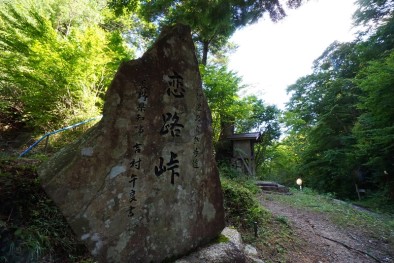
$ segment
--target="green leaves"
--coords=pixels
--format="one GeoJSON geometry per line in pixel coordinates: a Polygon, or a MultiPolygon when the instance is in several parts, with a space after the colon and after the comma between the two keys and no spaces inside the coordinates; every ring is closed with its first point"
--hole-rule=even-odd
{"type": "Polygon", "coordinates": [[[390,17],[394,9],[394,2],[391,0],[358,0],[357,3],[359,7],[357,11],[355,12],[354,16],[355,24],[359,24],[368,25],[372,27],[379,25],[379,22],[383,21],[389,17],[390,17]]]}
{"type": "Polygon", "coordinates": [[[363,92],[360,98],[359,107],[363,112],[359,118],[357,124],[353,130],[357,138],[357,147],[359,154],[368,160],[367,165],[373,169],[375,175],[382,187],[390,187],[389,195],[394,198],[394,169],[393,165],[394,161],[394,100],[394,52],[391,52],[386,58],[371,62],[358,76],[357,81],[363,92]]]}
{"type": "Polygon", "coordinates": [[[355,67],[350,59],[352,54],[344,55],[349,49],[348,45],[340,45],[330,46],[316,64],[314,73],[298,80],[296,84],[289,87],[289,91],[294,92],[288,106],[289,113],[293,118],[292,135],[306,135],[307,141],[300,142],[304,145],[304,151],[300,153],[301,161],[299,170],[303,170],[303,177],[308,179],[313,187],[329,192],[340,191],[339,195],[346,196],[351,186],[347,183],[354,164],[350,165],[347,161],[347,154],[351,152],[353,143],[351,130],[359,114],[356,108],[358,89],[349,78],[353,75],[351,68],[355,67]],[[349,187],[338,188],[338,184],[349,187]]]}
{"type": "Polygon", "coordinates": [[[265,105],[263,101],[254,96],[249,96],[242,98],[238,95],[239,91],[244,87],[241,84],[241,80],[235,73],[228,71],[226,67],[214,66],[202,66],[201,71],[205,94],[212,113],[213,121],[214,142],[216,145],[217,158],[226,158],[228,151],[232,151],[225,138],[230,135],[228,130],[234,128],[236,133],[261,132],[261,137],[259,142],[255,149],[255,162],[258,167],[267,161],[266,155],[267,147],[279,139],[280,135],[279,117],[281,113],[275,106],[265,105]]]}
{"type": "Polygon", "coordinates": [[[207,98],[210,109],[212,113],[213,120],[214,140],[216,143],[218,140],[223,128],[222,124],[227,123],[233,123],[234,121],[243,117],[246,110],[240,98],[237,93],[242,88],[241,84],[241,80],[235,73],[228,71],[226,67],[202,66],[200,69],[202,77],[204,92],[207,98]]]}
{"type": "Polygon", "coordinates": [[[394,114],[393,107],[394,64],[393,53],[394,43],[393,39],[394,19],[392,15],[393,7],[392,1],[359,0],[360,7],[359,12],[364,12],[366,22],[377,21],[374,32],[370,31],[367,39],[362,33],[359,39],[351,43],[334,43],[315,61],[313,73],[300,79],[287,90],[293,94],[287,108],[287,115],[291,125],[291,136],[305,136],[305,140],[300,143],[303,147],[299,168],[313,187],[323,191],[336,192],[342,197],[352,197],[356,193],[353,189],[354,183],[364,183],[366,188],[382,190],[383,185],[388,189],[385,193],[394,198],[394,175],[393,166],[394,146],[393,136],[394,128],[393,118],[394,114]],[[363,181],[359,181],[356,175],[356,171],[362,168],[365,173],[363,181]],[[376,13],[366,14],[371,11],[376,13]]]}
{"type": "Polygon", "coordinates": [[[237,132],[241,132],[261,131],[266,137],[265,143],[269,143],[279,138],[280,134],[279,129],[279,124],[278,120],[280,112],[275,106],[266,106],[262,100],[252,96],[241,98],[238,94],[244,87],[241,83],[241,78],[237,76],[234,72],[228,71],[226,67],[214,66],[202,66],[200,70],[202,75],[204,91],[207,97],[209,106],[212,112],[214,127],[214,136],[216,142],[223,131],[223,124],[230,124],[234,126],[237,132]]]}
{"type": "Polygon", "coordinates": [[[74,8],[76,4],[84,10],[80,10],[71,17],[69,12],[60,14],[55,11],[66,11],[65,6],[51,1],[47,3],[42,1],[30,6],[22,4],[2,4],[3,8],[0,12],[0,56],[0,95],[10,102],[8,106],[13,105],[21,105],[24,119],[29,126],[47,131],[51,130],[78,120],[98,115],[101,109],[103,95],[120,61],[126,58],[129,54],[117,32],[111,33],[105,31],[98,25],[100,13],[84,17],[84,11],[89,10],[98,10],[91,6],[92,2],[82,0],[73,2],[69,8],[74,8]],[[68,16],[68,23],[63,23],[68,16]]]}
{"type": "Polygon", "coordinates": [[[245,187],[241,184],[234,181],[221,176],[221,184],[223,192],[224,198],[225,215],[225,219],[228,225],[232,225],[239,228],[252,230],[253,223],[256,222],[260,225],[264,225],[265,221],[269,219],[269,215],[267,211],[260,206],[253,193],[249,189],[245,187]]]}
{"type": "MultiPolygon", "coordinates": [[[[128,2],[139,2],[141,15],[148,21],[157,23],[161,26],[177,23],[181,23],[189,25],[192,30],[194,39],[197,45],[200,60],[202,65],[207,65],[208,56],[208,52],[217,51],[224,47],[233,33],[238,29],[249,24],[255,23],[267,13],[273,21],[277,21],[286,16],[284,9],[279,1],[269,1],[265,0],[251,1],[244,1],[234,0],[228,1],[221,0],[217,1],[201,0],[176,1],[162,0],[152,1],[146,0],[144,1],[126,1],[125,6],[129,6],[128,2]]],[[[287,2],[288,6],[295,8],[301,4],[302,0],[291,0],[287,2]]]]}

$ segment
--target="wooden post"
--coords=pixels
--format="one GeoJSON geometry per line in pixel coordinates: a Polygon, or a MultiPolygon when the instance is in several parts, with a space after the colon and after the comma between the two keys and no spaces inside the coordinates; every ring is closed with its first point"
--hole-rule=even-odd
{"type": "Polygon", "coordinates": [[[356,190],[358,197],[359,200],[361,200],[361,197],[359,191],[358,186],[359,185],[355,184],[356,190]]]}
{"type": "Polygon", "coordinates": [[[48,144],[49,138],[50,135],[49,134],[46,138],[45,146],[44,151],[46,154],[48,144]]]}

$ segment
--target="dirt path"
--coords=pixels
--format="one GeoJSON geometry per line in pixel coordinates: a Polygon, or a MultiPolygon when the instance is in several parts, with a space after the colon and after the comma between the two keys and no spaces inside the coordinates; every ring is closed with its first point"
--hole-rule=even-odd
{"type": "Polygon", "coordinates": [[[394,253],[385,240],[374,238],[369,234],[362,231],[336,226],[324,214],[295,208],[273,200],[269,194],[263,194],[260,198],[262,205],[272,212],[275,216],[286,217],[293,230],[300,238],[300,244],[296,245],[298,251],[289,251],[289,262],[294,263],[352,263],[373,263],[380,262],[388,263],[394,262],[394,253]]]}

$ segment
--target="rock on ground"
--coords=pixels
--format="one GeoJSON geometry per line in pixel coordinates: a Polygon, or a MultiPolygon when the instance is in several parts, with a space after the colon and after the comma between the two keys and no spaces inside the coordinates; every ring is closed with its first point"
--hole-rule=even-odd
{"type": "Polygon", "coordinates": [[[245,245],[242,240],[240,233],[236,230],[231,228],[226,227],[222,232],[223,240],[201,248],[189,255],[179,260],[175,261],[175,263],[202,263],[200,262],[210,263],[265,263],[259,259],[257,251],[253,246],[249,245],[245,245]]]}

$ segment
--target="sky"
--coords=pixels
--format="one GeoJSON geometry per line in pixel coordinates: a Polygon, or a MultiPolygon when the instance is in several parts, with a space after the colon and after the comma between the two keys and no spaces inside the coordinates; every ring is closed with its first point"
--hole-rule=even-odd
{"type": "Polygon", "coordinates": [[[297,79],[312,72],[313,61],[319,57],[330,44],[336,40],[342,42],[347,42],[353,40],[355,30],[352,25],[352,16],[356,8],[353,0],[311,0],[296,10],[288,10],[286,18],[276,23],[271,22],[268,18],[261,19],[258,23],[245,27],[234,34],[230,40],[238,45],[238,49],[230,56],[229,69],[237,73],[248,87],[242,93],[246,95],[255,95],[270,105],[275,104],[282,110],[290,97],[286,94],[286,88],[290,85],[295,83],[297,79]]]}

